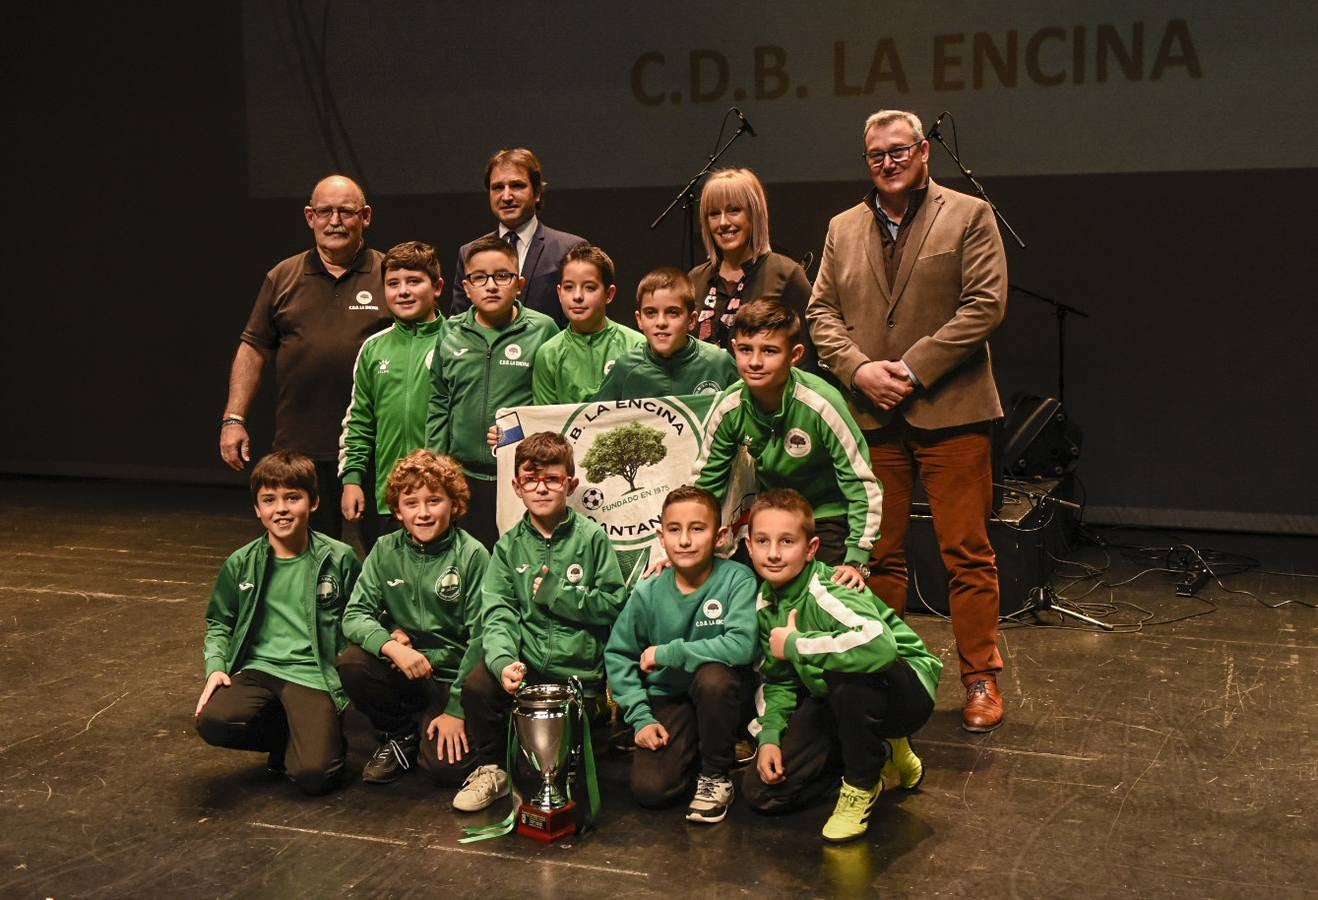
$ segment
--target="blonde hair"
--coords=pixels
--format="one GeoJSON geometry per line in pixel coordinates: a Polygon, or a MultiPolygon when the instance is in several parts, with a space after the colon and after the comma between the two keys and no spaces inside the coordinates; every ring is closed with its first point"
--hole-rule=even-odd
{"type": "Polygon", "coordinates": [[[700,200],[701,235],[710,263],[719,261],[719,252],[709,224],[709,211],[712,207],[739,206],[747,211],[751,225],[751,249],[753,258],[758,258],[771,250],[767,200],[762,184],[752,170],[744,168],[730,168],[714,171],[706,181],[700,200]]]}

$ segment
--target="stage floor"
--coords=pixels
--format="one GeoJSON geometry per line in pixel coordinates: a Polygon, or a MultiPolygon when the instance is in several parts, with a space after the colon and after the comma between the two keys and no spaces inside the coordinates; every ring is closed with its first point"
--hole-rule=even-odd
{"type": "MultiPolygon", "coordinates": [[[[1318,858],[1313,807],[1318,779],[1318,613],[1294,604],[1273,610],[1210,584],[1199,590],[1219,607],[1209,615],[1121,635],[1052,628],[1007,628],[1003,637],[1007,723],[996,733],[976,737],[959,730],[960,693],[949,625],[934,616],[912,616],[911,623],[947,663],[934,718],[915,739],[928,773],[919,793],[881,797],[868,838],[845,846],[825,846],[817,835],[830,806],[783,818],[761,818],[738,804],[720,826],[688,825],[681,810],[644,812],[626,796],[626,755],[602,761],[604,811],[598,832],[548,847],[514,836],[463,847],[450,798],[415,773],[388,787],[370,787],[356,779],[328,798],[307,798],[263,773],[263,756],[209,748],[195,735],[190,714],[202,685],[203,612],[214,575],[228,552],[260,533],[244,491],[68,480],[0,478],[3,540],[0,605],[0,894],[6,897],[301,897],[305,896],[664,897],[758,896],[1157,897],[1313,896],[1318,858]]],[[[1214,536],[1210,547],[1254,554],[1269,570],[1314,572],[1318,565],[1315,540],[1214,536]]],[[[1156,573],[1089,597],[1134,602],[1163,620],[1207,608],[1174,593],[1174,576],[1156,573]]],[[[1271,605],[1291,598],[1318,603],[1318,579],[1254,572],[1225,579],[1271,605]]],[[[351,767],[359,768],[374,745],[361,717],[350,712],[351,767]]],[[[1142,567],[1112,551],[1111,582],[1135,575],[1142,567]]],[[[1103,552],[1089,547],[1071,555],[1096,564],[1103,552]]],[[[1172,543],[1144,532],[1142,542],[1172,543]]]]}

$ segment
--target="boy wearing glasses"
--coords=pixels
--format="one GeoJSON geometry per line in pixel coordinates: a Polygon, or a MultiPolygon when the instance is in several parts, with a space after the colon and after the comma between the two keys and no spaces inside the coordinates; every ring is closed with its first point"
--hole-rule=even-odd
{"type": "Polygon", "coordinates": [[[434,388],[429,404],[425,440],[428,448],[451,455],[461,463],[473,496],[465,528],[486,546],[492,546],[498,535],[495,514],[497,496],[494,457],[485,437],[499,408],[533,404],[532,363],[539,347],[559,330],[550,317],[522,306],[517,298],[525,283],[517,274],[517,252],[501,238],[488,236],[471,243],[467,251],[463,284],[472,307],[448,320],[430,366],[434,388]]]}
{"type": "Polygon", "coordinates": [[[523,519],[497,541],[482,586],[481,636],[484,657],[462,684],[462,702],[477,767],[452,802],[455,809],[468,812],[483,809],[509,792],[508,775],[502,767],[509,716],[515,694],[522,683],[563,682],[573,676],[580,678],[588,696],[600,693],[604,679],[604,646],[625,599],[624,582],[611,544],[601,526],[569,509],[566,502],[577,486],[572,447],[560,434],[539,431],[516,444],[513,489],[528,509],[523,519]]]}

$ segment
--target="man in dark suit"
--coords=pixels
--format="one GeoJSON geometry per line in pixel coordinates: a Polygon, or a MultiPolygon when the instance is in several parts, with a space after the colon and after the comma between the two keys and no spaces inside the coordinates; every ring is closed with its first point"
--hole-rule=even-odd
{"type": "MultiPolygon", "coordinates": [[[[485,165],[484,182],[489,194],[490,206],[499,223],[496,230],[490,234],[503,238],[513,245],[519,256],[519,273],[526,282],[520,297],[523,306],[536,310],[552,317],[560,328],[566,328],[566,320],[556,290],[561,278],[560,263],[567,251],[585,240],[579,236],[546,227],[537,216],[543,202],[544,183],[540,162],[531,150],[525,148],[499,149],[485,165]]],[[[465,258],[470,242],[461,246],[454,272],[452,314],[463,312],[470,304],[463,286],[465,275],[465,258]]]]}
{"type": "Polygon", "coordinates": [[[864,131],[864,154],[874,187],[862,202],[832,219],[807,313],[819,359],[851,393],[850,406],[868,441],[873,469],[883,488],[881,537],[872,551],[870,586],[894,611],[904,612],[908,588],[905,543],[916,471],[927,493],[944,564],[950,576],[950,607],[964,688],[963,728],[975,732],[991,731],[1003,721],[1003,701],[996,682],[1003,663],[998,648],[999,583],[994,551],[986,533],[992,493],[990,422],[1003,414],[991,367],[988,338],[1004,317],[1008,282],[1005,251],[991,210],[984,201],[938,186],[928,175],[929,146],[918,118],[907,111],[885,110],[868,117],[864,131]]]}

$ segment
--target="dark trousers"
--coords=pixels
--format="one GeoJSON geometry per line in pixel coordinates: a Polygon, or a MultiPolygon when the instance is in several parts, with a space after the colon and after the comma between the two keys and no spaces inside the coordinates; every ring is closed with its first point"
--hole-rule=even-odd
{"type": "Polygon", "coordinates": [[[195,725],[199,735],[209,744],[226,748],[267,752],[276,756],[282,753],[288,777],[307,795],[325,794],[335,786],[344,764],[345,747],[340,716],[330,693],[295,684],[260,671],[244,670],[233,676],[231,685],[217,689],[203,710],[195,725]]]}
{"type": "Polygon", "coordinates": [[[496,517],[498,493],[496,481],[485,481],[470,476],[467,480],[471,493],[471,497],[467,514],[458,524],[488,549],[492,549],[499,536],[496,517]]]}
{"type": "Polygon", "coordinates": [[[353,703],[386,738],[400,738],[417,732],[420,737],[419,763],[440,786],[459,786],[474,767],[474,754],[468,752],[458,761],[438,759],[438,742],[427,738],[428,723],[445,711],[451,687],[432,678],[410,680],[383,658],[371,655],[358,646],[352,645],[337,657],[336,665],[345,691],[353,703]]]}
{"type": "Polygon", "coordinates": [[[890,608],[902,615],[906,608],[908,585],[906,542],[916,468],[928,498],[943,563],[949,578],[949,605],[963,685],[985,675],[995,678],[1003,663],[996,644],[1000,603],[996,556],[988,537],[987,525],[992,505],[991,441],[988,424],[937,430],[916,429],[899,418],[881,430],[866,433],[873,471],[883,486],[882,533],[872,553],[870,587],[890,608]]]}
{"type": "Polygon", "coordinates": [[[773,785],[762,782],[754,765],[746,771],[742,792],[753,809],[767,813],[785,812],[805,806],[827,794],[834,784],[822,776],[841,761],[844,780],[854,787],[870,789],[877,783],[889,753],[883,739],[909,736],[919,729],[932,714],[934,703],[913,668],[900,659],[883,672],[857,675],[826,673],[829,692],[823,699],[804,695],[792,715],[781,742],[785,779],[773,785]]]}
{"type": "Polygon", "coordinates": [[[378,515],[367,512],[359,523],[359,534],[364,549],[368,554],[379,539],[384,536],[402,528],[401,522],[391,514],[387,513],[378,515]]]}
{"type": "Polygon", "coordinates": [[[849,523],[846,515],[816,519],[816,535],[821,539],[816,558],[828,565],[835,566],[845,563],[848,542],[850,535],[849,523]]]}
{"type": "MultiPolygon", "coordinates": [[[[337,473],[337,460],[314,460],[319,492],[319,506],[311,513],[309,523],[311,528],[336,539],[342,539],[343,521],[341,510],[342,486],[337,473]]],[[[363,490],[369,490],[364,484],[363,490]]]]}
{"type": "Polygon", "coordinates": [[[682,696],[649,699],[655,717],[668,733],[668,743],[657,750],[648,750],[638,746],[633,753],[630,786],[637,803],[647,808],[665,808],[689,799],[698,764],[700,774],[725,777],[735,762],[735,744],[742,730],[744,699],[752,684],[751,671],[745,667],[732,667],[719,663],[705,663],[698,668],[687,694],[682,696]]]}

